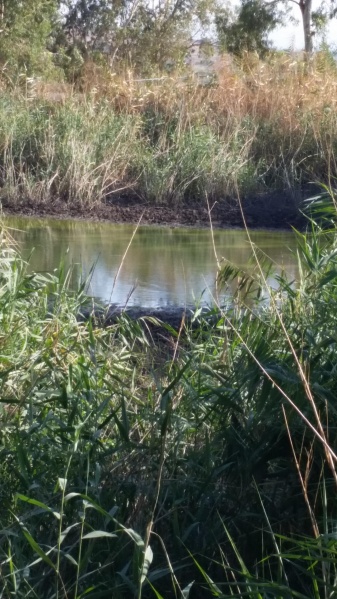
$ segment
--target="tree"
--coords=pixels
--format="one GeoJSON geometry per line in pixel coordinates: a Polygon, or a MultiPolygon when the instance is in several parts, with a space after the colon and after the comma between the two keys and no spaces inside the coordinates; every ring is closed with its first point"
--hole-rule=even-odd
{"type": "Polygon", "coordinates": [[[304,49],[307,54],[311,54],[313,50],[313,41],[312,18],[312,0],[291,0],[299,6],[301,12],[303,28],[304,36],[304,49]]]}
{"type": "Polygon", "coordinates": [[[219,39],[226,45],[228,50],[237,53],[245,49],[250,50],[254,49],[263,54],[269,49],[268,35],[277,25],[284,24],[292,3],[298,6],[300,11],[304,37],[304,52],[309,55],[313,52],[313,38],[318,31],[323,28],[329,18],[336,16],[337,10],[334,6],[337,0],[331,0],[329,11],[325,0],[321,0],[321,4],[313,11],[312,0],[241,0],[241,5],[235,14],[225,11],[217,17],[217,28],[219,39]]]}
{"type": "Polygon", "coordinates": [[[191,27],[193,20],[197,19],[201,22],[205,22],[211,10],[213,0],[169,0],[150,3],[146,0],[64,0],[63,5],[64,22],[63,29],[67,36],[68,40],[73,46],[77,46],[84,54],[99,51],[108,56],[111,64],[117,60],[126,61],[143,73],[151,70],[153,66],[163,67],[167,61],[178,61],[187,51],[190,43],[191,27]]]}
{"type": "Polygon", "coordinates": [[[53,32],[53,22],[57,17],[57,0],[30,0],[29,2],[20,0],[0,0],[0,65],[13,76],[23,73],[30,75],[38,75],[54,69],[52,56],[48,49],[48,44],[53,32]]]}
{"type": "Polygon", "coordinates": [[[216,26],[219,40],[221,44],[228,52],[239,55],[246,51],[252,52],[256,51],[261,57],[270,49],[269,34],[276,26],[282,22],[283,14],[275,3],[268,3],[263,0],[242,0],[241,6],[234,12],[227,9],[217,14],[216,19],[216,26]]]}

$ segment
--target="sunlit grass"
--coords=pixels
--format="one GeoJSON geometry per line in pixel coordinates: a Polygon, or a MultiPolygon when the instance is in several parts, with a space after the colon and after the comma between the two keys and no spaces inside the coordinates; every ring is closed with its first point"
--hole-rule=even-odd
{"type": "Polygon", "coordinates": [[[218,288],[240,277],[236,295],[226,308],[220,305],[211,313],[188,315],[180,331],[164,328],[159,336],[149,334],[156,322],[132,321],[124,314],[117,323],[103,329],[93,316],[80,324],[76,316],[88,301],[81,286],[75,294],[68,290],[69,274],[62,266],[54,275],[28,274],[26,264],[3,236],[0,259],[0,383],[1,397],[0,496],[0,556],[3,597],[50,599],[72,597],[165,597],[310,597],[317,599],[333,596],[336,572],[335,522],[336,370],[337,259],[334,205],[325,198],[318,203],[323,225],[312,224],[308,234],[299,235],[299,279],[294,283],[279,275],[279,289],[269,289],[270,302],[260,301],[265,271],[257,269],[253,279],[227,266],[219,274],[218,288]]]}
{"type": "Polygon", "coordinates": [[[71,206],[92,207],[114,195],[132,195],[146,201],[173,204],[203,202],[206,197],[215,200],[271,191],[277,189],[295,189],[313,181],[330,182],[336,176],[335,141],[337,126],[336,95],[337,75],[335,66],[324,53],[317,55],[309,65],[292,56],[273,56],[263,63],[253,56],[245,56],[240,63],[226,57],[219,61],[217,76],[213,85],[205,87],[189,74],[161,77],[156,81],[138,80],[129,72],[125,76],[114,74],[90,64],[86,64],[77,89],[60,86],[61,98],[55,98],[55,84],[39,84],[31,96],[27,91],[3,92],[0,104],[0,179],[2,199],[9,203],[49,203],[56,199],[68,202],[71,206]]]}

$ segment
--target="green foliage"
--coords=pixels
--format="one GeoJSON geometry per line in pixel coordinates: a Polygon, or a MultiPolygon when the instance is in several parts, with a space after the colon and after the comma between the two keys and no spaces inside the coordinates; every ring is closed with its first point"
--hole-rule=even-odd
{"type": "Polygon", "coordinates": [[[269,289],[267,303],[263,268],[250,278],[227,264],[219,273],[218,289],[237,281],[237,290],[230,304],[205,314],[199,308],[181,334],[179,347],[172,358],[172,339],[176,341],[179,334],[167,326],[170,343],[162,346],[161,357],[148,331],[159,323],[132,322],[125,316],[110,327],[100,328],[93,317],[79,324],[76,316],[88,304],[83,284],[76,293],[68,291],[69,273],[62,268],[52,275],[28,274],[26,265],[10,246],[3,231],[0,261],[0,369],[1,573],[4,598],[101,597],[180,597],[302,597],[318,599],[335,584],[336,558],[334,525],[335,517],[335,466],[331,467],[323,444],[313,429],[320,427],[332,449],[336,444],[336,349],[337,279],[336,212],[330,200],[318,197],[310,206],[311,215],[322,224],[312,221],[308,234],[298,234],[299,280],[293,283],[280,276],[278,289],[269,289]]]}
{"type": "Polygon", "coordinates": [[[57,102],[52,99],[17,97],[11,94],[3,94],[0,103],[0,193],[2,201],[7,205],[52,203],[55,199],[82,209],[100,204],[114,194],[126,193],[135,194],[151,203],[190,204],[208,197],[215,200],[236,196],[238,190],[242,195],[291,186],[295,188],[328,172],[335,174],[335,142],[330,133],[337,127],[334,112],[328,109],[318,117],[306,113],[299,116],[299,123],[294,131],[285,129],[283,114],[276,113],[268,119],[260,118],[258,114],[238,118],[219,113],[210,119],[208,111],[195,114],[193,121],[181,111],[151,106],[138,112],[132,109],[117,109],[106,99],[96,100],[92,97],[68,96],[64,92],[64,102],[57,102]]]}
{"type": "Polygon", "coordinates": [[[144,124],[145,131],[150,126],[148,141],[146,152],[139,156],[140,160],[136,167],[140,170],[139,181],[139,187],[144,198],[148,199],[154,202],[161,202],[177,204],[186,201],[192,202],[205,197],[215,198],[233,193],[236,181],[242,190],[246,191],[253,176],[253,168],[246,164],[246,147],[242,147],[243,138],[234,133],[225,139],[221,139],[207,126],[195,126],[182,130],[179,118],[164,123],[154,115],[149,115],[144,124]]]}
{"type": "Polygon", "coordinates": [[[58,0],[33,0],[29,2],[22,2],[18,0],[4,0],[1,4],[1,18],[0,65],[7,82],[17,83],[19,75],[40,77],[57,80],[65,75],[72,83],[80,76],[82,66],[86,60],[105,59],[110,65],[118,63],[135,69],[138,73],[147,74],[166,67],[168,63],[177,65],[181,63],[186,55],[190,42],[192,22],[207,23],[214,8],[212,0],[176,0],[150,7],[147,2],[113,2],[109,0],[100,0],[92,2],[85,0],[77,0],[73,2],[58,0]]]}
{"type": "MultiPolygon", "coordinates": [[[[287,16],[290,14],[289,21],[294,20],[290,13],[292,4],[289,0],[278,0],[274,2],[267,2],[263,0],[241,0],[239,8],[234,12],[230,9],[216,11],[216,24],[219,41],[227,51],[239,55],[245,51],[252,52],[256,51],[261,56],[266,55],[271,45],[268,36],[279,24],[285,26],[287,22],[287,16]]],[[[311,54],[313,50],[313,40],[324,34],[329,20],[335,17],[334,2],[331,3],[332,8],[328,9],[327,5],[323,2],[313,9],[311,0],[304,0],[300,3],[294,2],[299,6],[304,36],[304,52],[311,54]]]]}
{"type": "Polygon", "coordinates": [[[238,181],[242,190],[248,189],[254,175],[254,166],[247,163],[247,138],[249,131],[240,134],[234,131],[223,140],[219,139],[209,126],[196,126],[183,131],[179,115],[164,122],[161,114],[146,113],[142,116],[115,113],[107,102],[78,104],[70,99],[66,104],[56,106],[38,102],[28,106],[25,101],[10,102],[5,96],[0,104],[0,121],[2,125],[0,171],[1,194],[4,201],[14,204],[28,200],[34,203],[48,203],[58,198],[72,205],[89,206],[102,201],[121,188],[134,190],[147,201],[175,203],[199,200],[207,194],[215,198],[224,193],[230,196],[238,181]]]}
{"type": "Polygon", "coordinates": [[[77,0],[65,9],[65,21],[63,25],[63,33],[59,37],[59,44],[68,46],[68,51],[72,52],[76,46],[85,57],[102,52],[114,68],[120,63],[127,65],[143,75],[148,75],[157,70],[165,68],[169,62],[177,65],[181,63],[187,52],[190,42],[192,22],[200,21],[204,24],[209,21],[209,17],[214,7],[212,0],[177,0],[151,5],[143,1],[136,4],[129,1],[117,3],[106,0],[90,3],[85,0],[77,0]]]}
{"type": "Polygon", "coordinates": [[[216,25],[218,37],[221,44],[226,51],[236,55],[240,55],[245,52],[257,52],[259,56],[264,56],[270,48],[270,42],[268,38],[269,33],[279,25],[282,21],[283,16],[279,9],[278,4],[272,3],[266,3],[261,0],[243,0],[240,6],[234,14],[230,9],[220,12],[216,16],[216,25]]]}
{"type": "Polygon", "coordinates": [[[0,64],[2,71],[9,81],[14,82],[19,75],[32,76],[58,77],[57,71],[53,65],[52,54],[47,50],[51,39],[57,12],[57,0],[35,0],[28,2],[21,2],[17,0],[3,0],[1,5],[2,17],[1,26],[2,30],[0,40],[0,64]]]}
{"type": "Polygon", "coordinates": [[[127,116],[118,116],[103,103],[102,110],[96,110],[95,104],[78,105],[70,100],[67,105],[53,106],[40,103],[28,107],[24,100],[15,105],[7,102],[4,98],[0,118],[3,124],[2,149],[2,197],[17,203],[23,196],[34,202],[47,202],[55,198],[63,199],[72,204],[85,206],[100,201],[116,188],[122,186],[128,172],[129,162],[132,158],[132,151],[137,151],[137,118],[127,116]],[[21,106],[20,117],[16,111],[21,106]]]}

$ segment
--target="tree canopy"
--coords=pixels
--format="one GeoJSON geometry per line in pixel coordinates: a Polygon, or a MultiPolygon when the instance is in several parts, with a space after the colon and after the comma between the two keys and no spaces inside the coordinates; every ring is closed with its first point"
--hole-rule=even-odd
{"type": "Polygon", "coordinates": [[[30,0],[29,2],[20,0],[1,0],[0,5],[0,67],[13,73],[13,70],[22,71],[28,74],[37,74],[48,69],[53,69],[52,57],[48,50],[58,13],[58,7],[57,0],[30,0]]]}
{"type": "Polygon", "coordinates": [[[256,51],[259,55],[263,55],[270,49],[270,43],[268,37],[269,33],[278,25],[282,22],[283,14],[275,4],[271,4],[262,0],[242,0],[241,5],[234,11],[228,8],[219,12],[216,18],[216,26],[219,40],[224,49],[231,53],[239,55],[244,51],[256,51]]]}
{"type": "Polygon", "coordinates": [[[240,4],[235,10],[228,8],[218,11],[216,18],[216,27],[220,42],[227,51],[240,54],[244,51],[257,51],[259,55],[263,55],[270,49],[269,34],[279,25],[286,25],[290,15],[292,6],[297,6],[299,10],[298,14],[301,18],[303,32],[304,50],[306,54],[311,54],[313,50],[313,41],[316,34],[327,24],[328,20],[335,17],[336,11],[334,7],[336,0],[332,0],[329,7],[324,0],[313,10],[312,0],[241,0],[240,4]]]}
{"type": "Polygon", "coordinates": [[[141,0],[0,0],[0,67],[3,73],[15,78],[21,74],[38,76],[59,74],[74,77],[88,57],[95,60],[98,56],[115,68],[121,63],[142,74],[149,74],[156,69],[160,69],[183,62],[191,45],[191,40],[198,30],[214,22],[221,47],[231,53],[240,54],[244,51],[254,51],[263,57],[270,49],[269,35],[276,26],[285,22],[290,8],[294,4],[298,6],[302,20],[304,35],[304,48],[307,53],[312,53],[314,32],[330,18],[335,16],[334,0],[328,10],[323,2],[316,10],[312,11],[312,0],[242,0],[236,9],[220,6],[217,0],[170,0],[152,2],[141,0]]]}
{"type": "Polygon", "coordinates": [[[118,60],[127,60],[133,68],[141,65],[143,71],[145,65],[156,65],[162,68],[169,59],[178,60],[187,52],[190,41],[192,20],[198,20],[204,24],[212,11],[213,0],[167,0],[166,2],[150,3],[145,0],[74,0],[67,0],[62,2],[62,7],[61,11],[64,16],[63,29],[67,36],[68,42],[85,52],[102,51],[109,56],[111,62],[118,60]]]}

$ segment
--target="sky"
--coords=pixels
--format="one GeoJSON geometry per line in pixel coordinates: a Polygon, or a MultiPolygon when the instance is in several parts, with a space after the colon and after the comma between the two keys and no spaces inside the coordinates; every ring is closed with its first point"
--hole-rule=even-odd
{"type": "MultiPolygon", "coordinates": [[[[277,28],[270,37],[270,39],[275,47],[279,49],[290,49],[299,50],[303,49],[304,45],[303,28],[302,30],[300,9],[295,5],[292,13],[294,18],[298,20],[298,25],[296,25],[289,23],[284,27],[277,28]]],[[[336,18],[330,22],[326,34],[326,40],[328,44],[337,47],[337,18],[336,18]]],[[[313,0],[313,10],[317,9],[320,4],[318,0],[313,0]]],[[[321,40],[316,40],[316,46],[318,42],[321,40]]]]}

